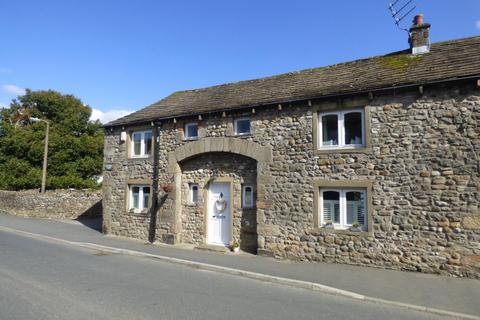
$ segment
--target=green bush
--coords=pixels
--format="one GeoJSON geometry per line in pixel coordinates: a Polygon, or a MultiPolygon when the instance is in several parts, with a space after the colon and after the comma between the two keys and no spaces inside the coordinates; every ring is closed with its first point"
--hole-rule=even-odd
{"type": "Polygon", "coordinates": [[[92,179],[84,179],[78,176],[74,175],[68,175],[66,176],[53,176],[48,179],[49,185],[53,188],[62,188],[60,189],[71,188],[81,189],[88,188],[97,188],[98,186],[97,182],[92,179]]]}
{"type": "Polygon", "coordinates": [[[54,91],[33,91],[27,90],[25,95],[19,97],[10,104],[10,108],[0,109],[0,189],[14,190],[40,188],[43,160],[45,129],[45,123],[41,122],[32,123],[27,116],[21,121],[17,122],[19,113],[51,121],[50,129],[48,157],[47,189],[63,188],[99,188],[95,178],[101,174],[103,158],[103,130],[99,121],[93,122],[89,120],[91,113],[91,108],[85,105],[77,98],[71,95],[63,95],[54,91]]]}

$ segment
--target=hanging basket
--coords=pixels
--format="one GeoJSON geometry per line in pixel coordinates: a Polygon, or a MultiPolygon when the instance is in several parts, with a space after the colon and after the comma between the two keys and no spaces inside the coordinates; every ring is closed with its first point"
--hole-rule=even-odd
{"type": "Polygon", "coordinates": [[[164,183],[166,184],[162,184],[161,187],[164,192],[169,193],[173,191],[174,189],[175,188],[173,183],[164,183]]]}

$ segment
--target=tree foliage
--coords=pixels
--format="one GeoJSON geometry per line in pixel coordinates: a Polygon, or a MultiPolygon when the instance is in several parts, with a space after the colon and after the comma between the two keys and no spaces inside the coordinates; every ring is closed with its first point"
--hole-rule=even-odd
{"type": "Polygon", "coordinates": [[[47,188],[91,188],[98,187],[96,177],[101,174],[103,155],[103,130],[99,121],[90,121],[91,108],[73,95],[64,95],[55,91],[35,91],[27,90],[25,94],[12,101],[9,108],[0,109],[0,189],[14,190],[39,188],[41,184],[45,131],[45,122],[30,122],[30,116],[51,121],[49,138],[47,188]]]}

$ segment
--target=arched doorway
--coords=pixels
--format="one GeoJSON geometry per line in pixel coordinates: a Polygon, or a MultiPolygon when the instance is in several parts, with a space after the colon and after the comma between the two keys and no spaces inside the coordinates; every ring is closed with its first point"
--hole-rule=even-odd
{"type": "MultiPolygon", "coordinates": [[[[248,163],[248,170],[255,168],[255,178],[251,186],[253,206],[250,215],[242,207],[242,214],[236,217],[232,213],[232,235],[229,239],[244,242],[241,246],[245,251],[256,252],[263,249],[265,235],[261,228],[264,224],[264,212],[270,207],[270,201],[265,199],[265,189],[266,183],[270,183],[269,166],[272,162],[272,148],[268,146],[263,146],[250,140],[232,137],[207,137],[184,144],[168,154],[168,171],[174,181],[175,191],[171,196],[174,201],[173,222],[170,227],[170,234],[175,238],[174,242],[207,243],[208,239],[206,215],[208,214],[208,201],[203,202],[200,207],[183,209],[189,198],[187,190],[194,182],[188,182],[187,177],[183,177],[183,170],[190,170],[202,172],[202,160],[212,171],[207,182],[206,177],[202,177],[202,187],[197,184],[197,194],[201,194],[206,198],[205,192],[209,191],[212,183],[228,182],[237,191],[232,190],[232,211],[236,207],[240,207],[243,196],[241,178],[245,173],[238,172],[244,170],[240,167],[248,163]],[[185,217],[184,212],[195,210],[195,214],[187,213],[188,217],[203,217],[202,223],[184,223],[185,217]],[[184,232],[184,228],[203,228],[202,236],[190,236],[194,232],[199,234],[202,230],[184,232]],[[235,218],[237,221],[238,232],[234,227],[235,218]],[[252,232],[250,236],[246,236],[250,232],[252,232]],[[236,167],[229,164],[236,164],[236,167]],[[233,237],[238,234],[238,238],[233,237]]],[[[246,180],[243,177],[244,185],[246,180]]]]}
{"type": "Polygon", "coordinates": [[[181,242],[198,245],[202,244],[219,245],[228,245],[233,241],[238,241],[244,251],[255,253],[257,248],[256,217],[255,196],[257,176],[256,172],[257,168],[256,160],[238,154],[222,152],[211,152],[202,154],[185,160],[179,163],[181,171],[181,242]]]}

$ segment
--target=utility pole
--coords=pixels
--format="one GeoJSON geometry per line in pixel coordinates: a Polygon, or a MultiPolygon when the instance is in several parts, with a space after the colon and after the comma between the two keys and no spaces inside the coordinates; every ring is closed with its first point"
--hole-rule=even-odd
{"type": "Polygon", "coordinates": [[[44,150],[43,167],[42,174],[41,193],[45,193],[46,186],[47,172],[47,166],[48,152],[49,132],[49,127],[50,125],[48,120],[41,119],[33,117],[29,119],[34,122],[40,122],[38,121],[45,122],[46,124],[46,130],[45,137],[44,150]]]}

